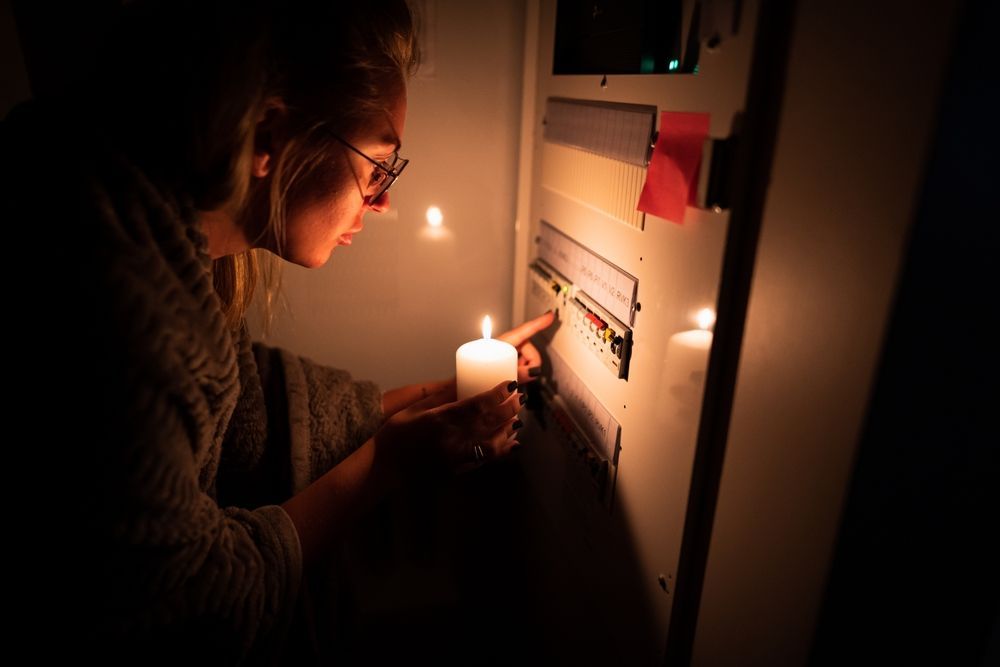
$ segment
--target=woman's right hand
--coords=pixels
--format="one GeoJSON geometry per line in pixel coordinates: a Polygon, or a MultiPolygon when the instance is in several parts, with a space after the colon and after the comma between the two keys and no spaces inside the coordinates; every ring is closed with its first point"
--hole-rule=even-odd
{"type": "Polygon", "coordinates": [[[523,399],[517,388],[517,381],[503,382],[482,393],[456,402],[453,385],[392,415],[374,437],[377,449],[402,469],[433,467],[458,471],[505,456],[518,444],[516,436],[520,423],[517,418],[523,399]],[[477,446],[482,455],[477,456],[477,446]]]}

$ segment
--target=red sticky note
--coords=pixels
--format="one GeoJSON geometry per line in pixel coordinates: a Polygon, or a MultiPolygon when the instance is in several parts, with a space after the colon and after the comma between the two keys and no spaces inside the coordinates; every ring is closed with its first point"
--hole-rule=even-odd
{"type": "Polygon", "coordinates": [[[704,141],[708,135],[710,114],[662,111],[659,134],[647,172],[646,180],[637,206],[638,210],[658,216],[679,224],[683,222],[686,204],[694,204],[697,192],[697,183],[704,141]]]}

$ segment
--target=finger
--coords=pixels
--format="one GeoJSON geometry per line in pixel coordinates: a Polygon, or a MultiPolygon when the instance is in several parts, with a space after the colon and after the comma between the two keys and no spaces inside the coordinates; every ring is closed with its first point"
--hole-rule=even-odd
{"type": "Polygon", "coordinates": [[[460,421],[465,422],[468,426],[479,425],[478,434],[482,436],[482,427],[487,426],[491,432],[499,422],[496,415],[504,412],[501,408],[510,397],[518,395],[518,380],[511,380],[497,384],[492,388],[480,393],[457,402],[451,406],[445,406],[441,409],[450,410],[455,410],[455,414],[460,421]]]}
{"type": "Polygon", "coordinates": [[[485,391],[469,399],[480,403],[487,408],[501,405],[511,397],[517,394],[518,385],[516,379],[499,383],[491,389],[485,391]]]}
{"type": "Polygon", "coordinates": [[[495,420],[493,422],[496,428],[503,424],[510,422],[516,418],[525,402],[527,398],[525,394],[520,392],[516,392],[512,395],[494,412],[495,420]]]}
{"type": "Polygon", "coordinates": [[[547,328],[555,321],[555,315],[553,311],[549,311],[538,317],[528,321],[496,337],[517,347],[522,345],[526,341],[534,334],[547,328]]]}
{"type": "Polygon", "coordinates": [[[421,411],[429,410],[446,404],[452,401],[454,397],[453,389],[449,387],[445,387],[410,405],[407,409],[421,411]]]}
{"type": "Polygon", "coordinates": [[[541,355],[537,348],[530,342],[527,342],[521,347],[518,368],[518,380],[519,384],[523,384],[536,381],[541,374],[541,368],[542,362],[541,355]]]}
{"type": "Polygon", "coordinates": [[[482,445],[484,453],[487,459],[497,458],[508,454],[517,441],[517,434],[522,425],[521,421],[517,419],[511,419],[503,424],[498,428],[487,438],[482,441],[482,445]]]}
{"type": "Polygon", "coordinates": [[[539,366],[542,360],[541,355],[537,348],[529,341],[524,344],[520,350],[520,358],[526,366],[539,366]]]}
{"type": "Polygon", "coordinates": [[[518,439],[516,433],[509,438],[505,444],[505,449],[502,455],[504,456],[508,456],[520,449],[521,449],[522,445],[518,439]]]}
{"type": "Polygon", "coordinates": [[[504,425],[512,422],[517,416],[526,399],[525,395],[516,391],[501,404],[481,411],[478,415],[472,431],[473,436],[478,439],[489,438],[504,425]]]}
{"type": "Polygon", "coordinates": [[[526,364],[522,364],[518,366],[518,383],[523,385],[524,384],[536,381],[538,377],[531,374],[533,368],[541,368],[538,366],[531,367],[526,364]]]}

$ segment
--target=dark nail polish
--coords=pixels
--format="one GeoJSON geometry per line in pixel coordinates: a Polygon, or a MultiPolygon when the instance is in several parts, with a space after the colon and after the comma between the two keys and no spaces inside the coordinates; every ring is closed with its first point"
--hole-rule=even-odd
{"type": "Polygon", "coordinates": [[[529,369],[528,373],[530,377],[538,377],[541,375],[542,371],[541,367],[533,367],[529,369]]]}
{"type": "Polygon", "coordinates": [[[516,380],[510,382],[507,387],[509,393],[513,393],[517,388],[518,384],[516,380]]]}
{"type": "Polygon", "coordinates": [[[521,420],[515,420],[512,425],[512,429],[516,431],[517,430],[521,428],[522,428],[523,424],[521,420]]]}
{"type": "Polygon", "coordinates": [[[526,402],[527,398],[524,394],[521,394],[519,397],[519,401],[522,406],[525,402],[526,402]]]}

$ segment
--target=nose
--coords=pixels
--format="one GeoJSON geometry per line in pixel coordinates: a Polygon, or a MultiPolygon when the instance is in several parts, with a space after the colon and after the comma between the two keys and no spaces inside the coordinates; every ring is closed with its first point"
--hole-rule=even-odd
{"type": "Polygon", "coordinates": [[[387,211],[389,208],[389,192],[384,192],[376,199],[368,199],[366,207],[376,213],[381,213],[387,211]]]}

